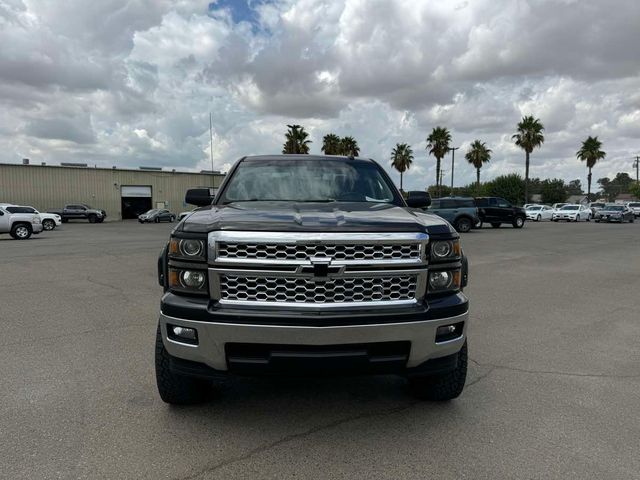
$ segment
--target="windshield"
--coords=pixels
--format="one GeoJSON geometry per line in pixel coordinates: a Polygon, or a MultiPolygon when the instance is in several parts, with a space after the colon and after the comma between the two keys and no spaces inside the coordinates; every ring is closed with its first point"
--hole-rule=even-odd
{"type": "Polygon", "coordinates": [[[624,210],[624,208],[623,206],[611,205],[613,206],[609,206],[605,207],[607,211],[608,210],[615,211],[620,211],[624,210]]]}
{"type": "Polygon", "coordinates": [[[604,204],[602,203],[592,203],[591,206],[592,207],[600,208],[598,207],[604,207],[604,204]]]}
{"type": "Polygon", "coordinates": [[[542,209],[542,207],[538,206],[531,206],[526,209],[532,211],[537,211],[542,209]]]}
{"type": "Polygon", "coordinates": [[[156,209],[152,209],[150,210],[146,212],[145,211],[145,215],[150,215],[155,213],[159,211],[156,209]]]}
{"type": "Polygon", "coordinates": [[[578,210],[579,208],[579,206],[575,205],[569,205],[561,208],[561,210],[578,210]]]}
{"type": "Polygon", "coordinates": [[[362,160],[300,159],[280,159],[276,160],[246,160],[240,163],[232,175],[220,201],[224,204],[235,202],[258,201],[327,202],[337,201],[391,203],[397,199],[378,166],[374,163],[362,160]]]}
{"type": "Polygon", "coordinates": [[[629,203],[628,206],[631,207],[636,208],[640,207],[640,203],[629,203]]]}

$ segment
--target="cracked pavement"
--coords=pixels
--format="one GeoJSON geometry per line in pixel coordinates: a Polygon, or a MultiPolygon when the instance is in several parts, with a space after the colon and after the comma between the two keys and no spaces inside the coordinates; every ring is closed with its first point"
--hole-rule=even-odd
{"type": "Polygon", "coordinates": [[[461,398],[446,404],[415,401],[408,393],[404,380],[390,376],[379,377],[233,380],[219,389],[213,401],[201,406],[170,408],[157,398],[153,368],[153,346],[160,292],[155,279],[156,257],[172,226],[126,222],[98,224],[71,223],[22,243],[0,236],[0,379],[0,479],[113,479],[322,478],[413,479],[436,478],[639,479],[640,397],[640,225],[528,223],[522,231],[507,227],[474,231],[461,237],[471,265],[470,288],[471,308],[469,377],[461,398]]]}

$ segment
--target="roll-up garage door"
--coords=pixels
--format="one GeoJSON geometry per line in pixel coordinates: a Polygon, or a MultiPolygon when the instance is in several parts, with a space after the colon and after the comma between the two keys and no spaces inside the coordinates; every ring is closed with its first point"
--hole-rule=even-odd
{"type": "Polygon", "coordinates": [[[121,187],[121,197],[151,197],[152,193],[151,186],[128,186],[126,185],[121,187]]]}
{"type": "Polygon", "coordinates": [[[133,219],[152,208],[152,190],[151,186],[130,185],[123,185],[121,188],[121,213],[123,219],[133,219]]]}

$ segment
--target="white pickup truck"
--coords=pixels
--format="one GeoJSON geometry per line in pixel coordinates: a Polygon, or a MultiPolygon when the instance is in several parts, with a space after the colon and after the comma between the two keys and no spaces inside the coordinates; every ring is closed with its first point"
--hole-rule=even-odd
{"type": "Polygon", "coordinates": [[[43,229],[42,220],[38,214],[30,213],[11,213],[15,206],[4,204],[0,204],[0,234],[8,233],[15,239],[22,240],[30,238],[32,234],[39,234],[43,229]]]}

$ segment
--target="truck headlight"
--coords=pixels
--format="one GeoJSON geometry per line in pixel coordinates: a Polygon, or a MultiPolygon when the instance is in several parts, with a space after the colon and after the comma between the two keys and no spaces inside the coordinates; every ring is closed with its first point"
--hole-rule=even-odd
{"type": "Polygon", "coordinates": [[[175,238],[171,238],[169,246],[169,256],[191,260],[205,260],[206,258],[205,244],[204,240],[197,239],[175,238]]]}
{"type": "Polygon", "coordinates": [[[169,267],[169,289],[185,293],[202,294],[207,294],[206,271],[200,270],[182,269],[171,267],[169,267]]]}
{"type": "Polygon", "coordinates": [[[461,254],[460,243],[458,239],[453,240],[435,241],[431,244],[431,260],[438,262],[460,258],[461,254]]]}
{"type": "Polygon", "coordinates": [[[433,271],[429,272],[428,289],[428,293],[438,293],[446,291],[452,291],[459,290],[461,286],[461,272],[459,268],[454,270],[449,270],[433,271]]]}

